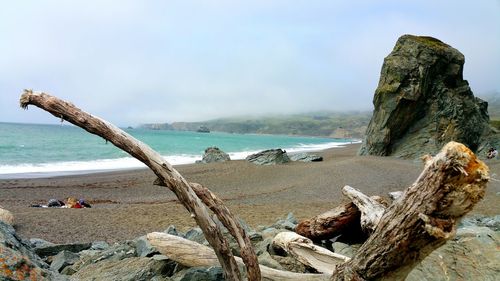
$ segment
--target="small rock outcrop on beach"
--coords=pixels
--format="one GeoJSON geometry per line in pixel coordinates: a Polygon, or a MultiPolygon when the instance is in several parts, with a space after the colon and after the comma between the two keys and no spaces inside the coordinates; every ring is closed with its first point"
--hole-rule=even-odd
{"type": "Polygon", "coordinates": [[[314,154],[304,153],[297,153],[295,154],[291,154],[289,158],[290,158],[291,161],[310,162],[318,162],[323,161],[323,157],[314,154]]]}
{"type": "Polygon", "coordinates": [[[229,155],[217,147],[208,147],[204,152],[202,159],[199,163],[205,163],[222,162],[229,161],[231,160],[229,155]]]}
{"type": "Polygon", "coordinates": [[[375,108],[366,133],[366,138],[359,152],[360,155],[396,156],[407,158],[416,158],[426,154],[436,154],[443,145],[451,140],[463,143],[474,151],[482,152],[491,146],[500,145],[500,139],[498,135],[489,125],[489,118],[487,110],[488,104],[479,98],[474,97],[467,81],[463,79],[464,55],[457,50],[435,38],[422,36],[405,35],[399,38],[392,52],[385,58],[378,86],[375,92],[373,103],[375,108]]]}
{"type": "Polygon", "coordinates": [[[271,165],[282,164],[290,162],[290,159],[285,151],[281,149],[271,149],[269,150],[261,151],[261,152],[247,156],[246,160],[252,163],[259,165],[271,165]]]}

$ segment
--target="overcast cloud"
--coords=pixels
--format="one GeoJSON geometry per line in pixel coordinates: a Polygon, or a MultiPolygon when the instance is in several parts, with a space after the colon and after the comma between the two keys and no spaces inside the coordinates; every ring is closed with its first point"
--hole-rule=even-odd
{"type": "Polygon", "coordinates": [[[383,59],[389,53],[400,35],[409,34],[434,36],[460,50],[466,57],[464,75],[476,96],[500,90],[500,2],[492,0],[476,1],[367,1],[101,1],[4,1],[0,9],[0,122],[57,123],[56,119],[32,106],[27,113],[18,108],[18,98],[24,88],[45,91],[70,101],[87,111],[120,125],[133,125],[150,122],[195,121],[238,115],[305,112],[319,110],[370,110],[383,59]]]}

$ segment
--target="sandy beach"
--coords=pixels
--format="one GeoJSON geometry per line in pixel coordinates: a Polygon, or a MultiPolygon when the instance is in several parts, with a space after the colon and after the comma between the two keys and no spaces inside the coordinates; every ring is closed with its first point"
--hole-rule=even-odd
{"type": "MultiPolygon", "coordinates": [[[[17,233],[24,238],[41,238],[55,243],[76,242],[88,242],[102,240],[109,242],[132,239],[153,231],[162,231],[172,224],[183,230],[196,225],[172,192],[166,188],[152,185],[155,177],[151,170],[137,170],[37,179],[22,179],[0,180],[0,204],[15,215],[17,233]],[[89,209],[30,208],[30,204],[45,204],[51,198],[64,199],[70,196],[86,199],[93,207],[89,209]]],[[[413,183],[422,170],[422,165],[419,161],[405,160],[388,157],[357,157],[358,143],[341,148],[335,148],[319,152],[324,158],[324,162],[308,163],[297,162],[275,166],[259,166],[243,161],[233,161],[222,163],[185,165],[176,167],[189,181],[201,183],[209,188],[226,202],[231,211],[243,219],[251,226],[268,225],[292,211],[299,220],[310,217],[334,207],[346,200],[340,190],[345,184],[360,189],[366,194],[386,196],[387,192],[401,190],[413,183]]],[[[471,213],[494,215],[500,214],[499,194],[500,186],[497,176],[500,172],[498,160],[488,161],[491,179],[485,198],[471,213]]]]}

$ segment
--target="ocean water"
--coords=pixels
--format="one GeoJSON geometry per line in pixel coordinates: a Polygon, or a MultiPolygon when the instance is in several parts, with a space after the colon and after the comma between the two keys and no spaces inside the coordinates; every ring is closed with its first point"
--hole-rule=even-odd
{"type": "MultiPolygon", "coordinates": [[[[103,139],[72,125],[51,125],[0,123],[0,178],[22,178],[51,176],[145,167],[142,163],[103,139]]],[[[164,157],[173,165],[194,163],[196,160],[200,160],[205,149],[210,146],[216,146],[230,155],[232,159],[243,159],[250,154],[266,149],[281,148],[291,152],[314,151],[341,146],[352,141],[347,139],[339,139],[269,135],[235,134],[213,132],[207,133],[135,129],[124,129],[131,135],[150,146],[164,157]]]]}

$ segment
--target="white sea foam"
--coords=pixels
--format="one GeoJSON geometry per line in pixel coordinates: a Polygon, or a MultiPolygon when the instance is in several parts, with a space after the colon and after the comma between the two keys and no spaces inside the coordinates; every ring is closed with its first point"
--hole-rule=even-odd
{"type": "MultiPolygon", "coordinates": [[[[31,178],[79,174],[91,173],[118,170],[142,168],[146,166],[136,159],[131,157],[95,160],[91,161],[74,161],[34,164],[4,165],[0,165],[0,179],[15,178],[31,178]]],[[[318,151],[330,148],[341,147],[349,143],[335,142],[330,143],[316,144],[302,144],[296,147],[284,148],[287,152],[292,153],[312,151],[318,151]]],[[[201,155],[172,155],[163,157],[173,165],[192,164],[197,160],[201,160],[201,155]]],[[[229,152],[231,159],[237,160],[244,159],[249,155],[259,151],[242,151],[240,152],[229,152]]]]}

